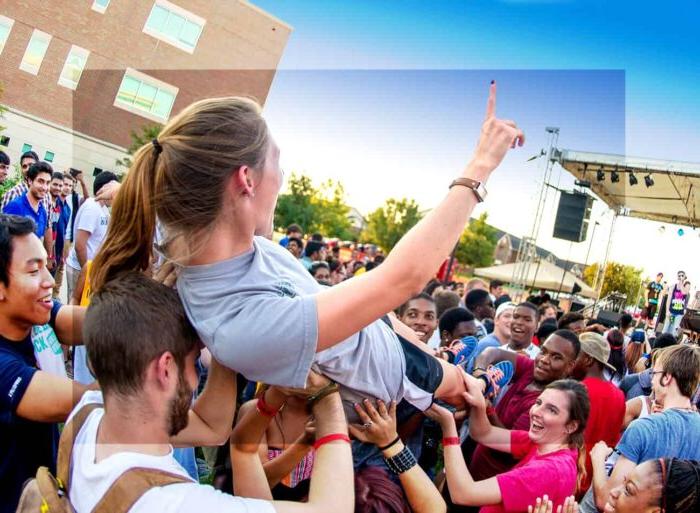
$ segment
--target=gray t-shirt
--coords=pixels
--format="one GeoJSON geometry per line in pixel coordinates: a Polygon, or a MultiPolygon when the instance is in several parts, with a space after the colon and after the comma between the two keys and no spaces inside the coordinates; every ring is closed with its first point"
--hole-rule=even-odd
{"type": "Polygon", "coordinates": [[[242,374],[248,379],[275,385],[303,388],[311,366],[343,386],[342,395],[347,404],[367,397],[379,398],[386,401],[402,399],[404,391],[405,357],[397,336],[385,322],[378,320],[342,342],[317,354],[318,320],[316,296],[323,289],[297,259],[281,246],[258,236],[253,242],[253,249],[237,257],[212,264],[186,267],[178,278],[177,286],[187,314],[202,340],[219,362],[242,374]]]}

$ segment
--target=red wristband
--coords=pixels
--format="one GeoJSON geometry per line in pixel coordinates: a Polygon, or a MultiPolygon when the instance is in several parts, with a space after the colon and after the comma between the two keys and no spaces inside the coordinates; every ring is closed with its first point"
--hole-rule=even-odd
{"type": "Polygon", "coordinates": [[[268,406],[264,399],[264,393],[259,398],[257,402],[256,407],[257,411],[262,415],[270,418],[274,418],[279,410],[274,410],[268,406]]]}
{"type": "Polygon", "coordinates": [[[444,447],[445,446],[450,446],[455,445],[459,446],[461,444],[460,439],[459,437],[444,437],[442,441],[444,447]]]}
{"type": "Polygon", "coordinates": [[[489,417],[496,415],[496,411],[494,407],[490,406],[492,407],[487,407],[485,412],[488,418],[489,417]]]}
{"type": "Polygon", "coordinates": [[[350,439],[348,435],[343,433],[334,433],[336,434],[331,434],[324,436],[319,439],[313,444],[313,449],[318,450],[321,446],[331,442],[341,440],[350,443],[350,439]]]}

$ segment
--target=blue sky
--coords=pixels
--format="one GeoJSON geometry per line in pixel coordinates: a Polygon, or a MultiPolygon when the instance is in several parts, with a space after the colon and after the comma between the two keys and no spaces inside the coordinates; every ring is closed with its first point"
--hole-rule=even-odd
{"type": "MultiPolygon", "coordinates": [[[[282,160],[288,171],[297,170],[318,178],[333,177],[345,183],[350,202],[366,213],[390,196],[415,197],[426,209],[436,204],[444,193],[444,187],[466,162],[476,140],[489,80],[494,77],[499,83],[498,114],[518,121],[528,136],[527,147],[511,154],[489,184],[493,195],[484,207],[495,225],[520,235],[528,231],[541,169],[524,161],[544,146],[546,125],[561,128],[559,147],[700,162],[700,102],[696,96],[700,75],[700,40],[697,36],[697,7],[690,2],[652,2],[525,0],[376,1],[285,1],[262,0],[253,2],[294,27],[266,105],[266,115],[282,149],[282,160]]],[[[645,267],[651,275],[660,266],[669,273],[700,250],[697,232],[673,238],[674,228],[661,235],[657,224],[624,218],[619,223],[612,257],[645,267]],[[640,229],[646,234],[644,255],[630,254],[629,245],[639,240],[640,229]],[[673,248],[674,258],[665,258],[653,248],[660,246],[673,248]]],[[[539,241],[565,259],[570,244],[552,240],[546,218],[539,241]]],[[[605,244],[600,228],[593,243],[592,257],[601,259],[605,244]]],[[[588,242],[571,246],[571,257],[583,261],[588,242]]],[[[593,215],[605,225],[609,218],[598,205],[593,215]]],[[[573,181],[563,172],[560,183],[564,187],[573,181]]]]}

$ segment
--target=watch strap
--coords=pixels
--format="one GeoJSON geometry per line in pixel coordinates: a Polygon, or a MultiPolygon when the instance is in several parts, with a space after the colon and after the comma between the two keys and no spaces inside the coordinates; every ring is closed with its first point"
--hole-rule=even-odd
{"type": "Polygon", "coordinates": [[[457,186],[463,186],[468,188],[472,190],[476,197],[479,202],[483,202],[485,198],[481,195],[480,190],[485,190],[483,186],[482,182],[477,181],[470,178],[465,177],[461,177],[456,179],[450,184],[449,188],[457,186]]]}

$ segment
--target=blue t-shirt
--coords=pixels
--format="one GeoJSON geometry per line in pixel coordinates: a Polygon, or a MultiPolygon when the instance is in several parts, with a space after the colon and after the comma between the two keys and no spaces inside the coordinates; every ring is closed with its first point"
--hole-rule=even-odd
{"type": "Polygon", "coordinates": [[[633,421],[623,434],[617,449],[623,456],[637,464],[653,459],[664,457],[673,457],[692,460],[700,460],[700,414],[696,412],[677,409],[670,409],[633,421]]]}
{"type": "Polygon", "coordinates": [[[39,238],[43,237],[48,225],[48,215],[41,200],[39,203],[38,210],[35,211],[31,205],[27,197],[27,192],[8,203],[3,210],[3,213],[16,215],[31,218],[35,223],[35,233],[39,238]]]}
{"type": "MultiPolygon", "coordinates": [[[[17,416],[16,409],[23,397],[34,374],[38,369],[31,334],[27,335],[22,341],[13,341],[0,336],[0,513],[15,513],[23,483],[28,479],[34,477],[39,466],[46,466],[55,473],[58,438],[57,424],[32,421],[17,416]]],[[[55,302],[50,324],[52,328],[60,304],[55,302]]]]}

